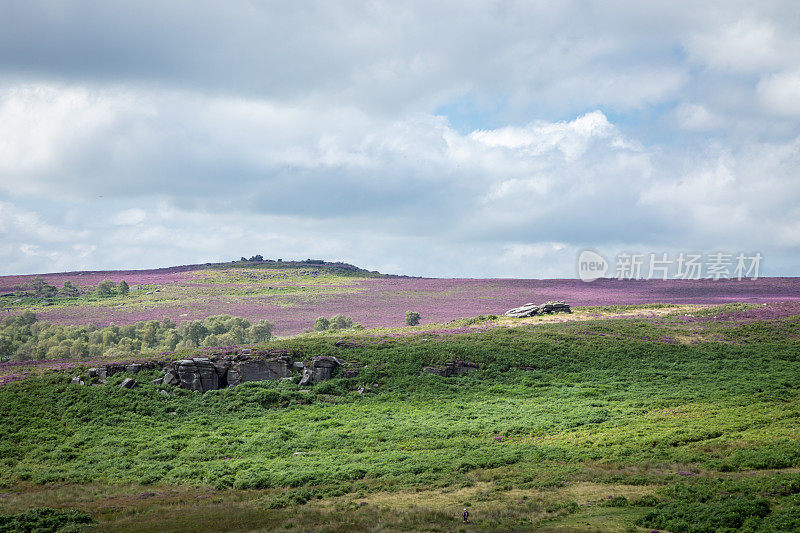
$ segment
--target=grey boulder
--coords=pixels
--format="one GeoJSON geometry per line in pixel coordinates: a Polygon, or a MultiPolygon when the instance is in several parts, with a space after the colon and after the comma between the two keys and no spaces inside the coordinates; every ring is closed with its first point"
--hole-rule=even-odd
{"type": "Polygon", "coordinates": [[[122,382],[119,387],[121,389],[131,389],[137,386],[138,385],[136,381],[132,378],[125,378],[122,382]]]}
{"type": "Polygon", "coordinates": [[[529,303],[519,307],[511,309],[505,312],[505,316],[517,318],[530,317],[540,315],[556,313],[572,313],[570,306],[563,301],[549,301],[543,304],[539,304],[529,303]]]}

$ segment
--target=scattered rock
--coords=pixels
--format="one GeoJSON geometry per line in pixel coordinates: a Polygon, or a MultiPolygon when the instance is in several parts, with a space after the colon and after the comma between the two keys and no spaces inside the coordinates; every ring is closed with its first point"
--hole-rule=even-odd
{"type": "Polygon", "coordinates": [[[311,372],[311,382],[318,382],[331,379],[336,368],[344,363],[344,362],[335,357],[319,356],[313,358],[309,368],[311,372]]]}
{"type": "Polygon", "coordinates": [[[80,376],[75,376],[71,379],[71,383],[76,385],[85,386],[85,382],[82,380],[80,376]]]}
{"type": "Polygon", "coordinates": [[[107,378],[112,376],[117,373],[124,372],[125,366],[121,364],[117,363],[110,363],[106,365],[98,368],[98,377],[101,382],[105,382],[107,378]]]}
{"type": "Polygon", "coordinates": [[[136,381],[132,378],[125,378],[122,382],[119,387],[121,389],[131,389],[137,386],[138,385],[136,381]]]}
{"type": "Polygon", "coordinates": [[[176,386],[180,384],[180,380],[177,371],[170,367],[165,370],[165,374],[163,378],[163,384],[167,385],[176,386]]]}
{"type": "Polygon", "coordinates": [[[547,314],[560,313],[571,313],[570,306],[563,301],[550,301],[539,305],[533,303],[529,303],[519,307],[506,311],[505,316],[517,318],[528,317],[547,314]]]}

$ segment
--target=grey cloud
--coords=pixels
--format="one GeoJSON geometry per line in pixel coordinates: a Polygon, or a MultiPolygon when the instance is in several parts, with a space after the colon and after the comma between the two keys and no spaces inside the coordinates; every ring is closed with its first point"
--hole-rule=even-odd
{"type": "Polygon", "coordinates": [[[794,2],[647,2],[553,2],[270,3],[233,0],[229,2],[5,2],[0,5],[0,252],[6,272],[73,268],[150,266],[231,258],[247,253],[338,258],[399,272],[446,275],[528,275],[530,261],[547,262],[549,275],[572,275],[571,258],[580,247],[674,249],[727,247],[762,249],[777,258],[774,273],[795,273],[798,251],[798,182],[800,125],[795,86],[800,60],[785,51],[797,44],[797,8],[794,2]],[[435,109],[451,109],[455,117],[435,116],[435,109]],[[476,106],[449,105],[474,100],[476,106]]]}

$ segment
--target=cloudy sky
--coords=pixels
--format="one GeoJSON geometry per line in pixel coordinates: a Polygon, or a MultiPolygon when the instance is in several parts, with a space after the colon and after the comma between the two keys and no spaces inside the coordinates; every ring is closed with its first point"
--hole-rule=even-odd
{"type": "Polygon", "coordinates": [[[0,274],[87,269],[143,268],[232,259],[261,252],[265,257],[343,260],[383,272],[458,277],[574,277],[577,252],[588,247],[612,256],[620,252],[762,252],[767,275],[800,275],[800,4],[796,1],[623,1],[281,2],[250,0],[149,2],[4,0],[0,5],[0,274]]]}

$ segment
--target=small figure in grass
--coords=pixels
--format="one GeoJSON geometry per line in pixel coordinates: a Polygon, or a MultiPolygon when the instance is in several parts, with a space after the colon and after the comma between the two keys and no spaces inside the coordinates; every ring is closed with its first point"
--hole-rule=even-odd
{"type": "Polygon", "coordinates": [[[465,509],[464,507],[462,516],[464,522],[467,523],[469,522],[469,512],[466,507],[465,509]]]}

